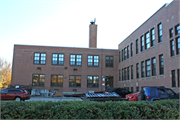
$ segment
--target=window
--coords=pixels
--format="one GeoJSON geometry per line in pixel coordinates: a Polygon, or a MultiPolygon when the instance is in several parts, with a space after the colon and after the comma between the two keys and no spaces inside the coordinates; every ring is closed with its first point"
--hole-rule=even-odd
{"type": "Polygon", "coordinates": [[[151,62],[152,60],[152,76],[156,76],[156,58],[154,58],[156,57],[152,58],[151,62]]]}
{"type": "Polygon", "coordinates": [[[76,76],[70,75],[69,78],[69,87],[81,87],[81,76],[76,76]]]}
{"type": "Polygon", "coordinates": [[[33,74],[33,75],[32,79],[33,78],[32,82],[32,86],[44,86],[45,80],[45,75],[37,74],[33,74]]]}
{"type": "Polygon", "coordinates": [[[113,67],[113,56],[106,56],[106,67],[113,67]]]}
{"type": "Polygon", "coordinates": [[[81,60],[82,56],[80,55],[70,55],[70,65],[74,65],[81,66],[81,60]]]}
{"type": "Polygon", "coordinates": [[[99,66],[99,56],[88,55],[88,66],[97,66],[95,67],[99,66]]]}
{"type": "Polygon", "coordinates": [[[133,87],[131,87],[131,92],[133,92],[133,87]]]}
{"type": "Polygon", "coordinates": [[[138,38],[136,41],[136,53],[137,55],[139,50],[138,47],[138,38]]]}
{"type": "Polygon", "coordinates": [[[131,43],[131,58],[133,55],[133,43],[131,43]]]}
{"type": "Polygon", "coordinates": [[[163,55],[160,55],[159,58],[160,71],[160,75],[164,74],[164,66],[163,55]]]}
{"type": "Polygon", "coordinates": [[[167,95],[175,95],[174,91],[173,91],[170,89],[168,89],[166,88],[167,95]]]}
{"type": "Polygon", "coordinates": [[[123,55],[123,49],[122,52],[122,62],[124,60],[123,55]]]}
{"type": "Polygon", "coordinates": [[[46,64],[46,53],[34,53],[34,64],[46,64]]]}
{"type": "Polygon", "coordinates": [[[122,69],[122,81],[124,81],[124,69],[122,69]]]}
{"type": "Polygon", "coordinates": [[[169,35],[171,39],[173,36],[173,29],[172,27],[169,31],[169,35]]]}
{"type": "Polygon", "coordinates": [[[171,40],[170,43],[170,50],[171,54],[170,52],[172,58],[173,55],[174,57],[174,51],[175,53],[174,48],[174,40],[171,40]]]}
{"type": "Polygon", "coordinates": [[[121,70],[119,70],[119,81],[121,81],[121,70]]]}
{"type": "Polygon", "coordinates": [[[119,50],[119,64],[121,61],[121,52],[119,50]]]}
{"type": "Polygon", "coordinates": [[[141,63],[141,77],[144,78],[145,76],[145,65],[143,60],[141,63]]]}
{"type": "Polygon", "coordinates": [[[151,88],[150,91],[151,96],[152,95],[156,95],[156,88],[151,88]]]}
{"type": "Polygon", "coordinates": [[[129,57],[129,46],[127,46],[127,60],[129,57]]]}
{"type": "Polygon", "coordinates": [[[176,35],[180,34],[180,25],[176,25],[178,26],[175,26],[175,31],[176,35]]]}
{"type": "Polygon", "coordinates": [[[99,77],[97,76],[87,76],[87,86],[88,88],[99,87],[99,77]]]}
{"type": "Polygon", "coordinates": [[[146,60],[146,77],[150,77],[151,73],[150,60],[146,60]]]}
{"type": "Polygon", "coordinates": [[[177,72],[177,77],[178,81],[177,79],[178,85],[179,88],[180,86],[179,87],[180,84],[180,69],[178,69],[177,72]]]}
{"type": "Polygon", "coordinates": [[[64,54],[52,54],[52,65],[63,65],[64,63],[64,54]]]}
{"type": "Polygon", "coordinates": [[[127,48],[124,48],[124,60],[128,59],[127,58],[127,48]]]}
{"type": "Polygon", "coordinates": [[[129,80],[129,67],[127,67],[127,80],[129,80]]]}
{"type": "Polygon", "coordinates": [[[149,32],[145,34],[145,49],[149,49],[150,47],[150,37],[149,39],[150,35],[149,37],[149,32]]]}
{"type": "Polygon", "coordinates": [[[165,95],[165,90],[163,89],[158,88],[158,95],[165,95]]]}
{"type": "Polygon", "coordinates": [[[171,71],[172,79],[172,87],[176,87],[176,85],[175,74],[175,70],[173,70],[171,71]]]}
{"type": "Polygon", "coordinates": [[[162,42],[162,24],[160,24],[162,23],[158,24],[158,43],[162,42]]]}
{"type": "Polygon", "coordinates": [[[141,36],[141,51],[144,51],[144,36],[141,36]]]}
{"type": "Polygon", "coordinates": [[[58,87],[62,87],[63,85],[63,75],[51,75],[51,86],[58,87]]]}
{"type": "Polygon", "coordinates": [[[180,54],[180,37],[176,38],[176,51],[177,55],[180,54]]]}
{"type": "Polygon", "coordinates": [[[127,80],[127,75],[126,77],[127,73],[127,68],[124,68],[124,80],[127,80]]]}
{"type": "Polygon", "coordinates": [[[139,91],[139,87],[136,87],[136,91],[138,92],[139,91]]]}
{"type": "Polygon", "coordinates": [[[133,79],[133,65],[131,65],[131,79],[133,79]]]}
{"type": "Polygon", "coordinates": [[[139,78],[139,63],[137,63],[136,66],[136,78],[139,78]]]}
{"type": "Polygon", "coordinates": [[[155,44],[155,34],[154,27],[151,31],[151,46],[154,46],[155,44]]]}

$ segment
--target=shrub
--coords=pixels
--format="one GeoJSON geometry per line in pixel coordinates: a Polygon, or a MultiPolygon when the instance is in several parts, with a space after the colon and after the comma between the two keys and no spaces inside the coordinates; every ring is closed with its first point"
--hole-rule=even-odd
{"type": "Polygon", "coordinates": [[[15,101],[5,102],[1,102],[1,119],[179,119],[179,100],[163,100],[159,101],[149,101],[151,102],[145,101],[109,101],[105,102],[85,101],[62,101],[54,102],[50,101],[46,102],[42,101],[32,102],[23,102],[25,101],[19,102],[15,101]]]}

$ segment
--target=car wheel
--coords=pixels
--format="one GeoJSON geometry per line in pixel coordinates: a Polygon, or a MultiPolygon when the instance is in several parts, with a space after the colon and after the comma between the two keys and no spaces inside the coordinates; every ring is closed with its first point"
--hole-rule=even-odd
{"type": "Polygon", "coordinates": [[[15,100],[16,101],[21,101],[21,98],[20,97],[16,97],[15,100]]]}

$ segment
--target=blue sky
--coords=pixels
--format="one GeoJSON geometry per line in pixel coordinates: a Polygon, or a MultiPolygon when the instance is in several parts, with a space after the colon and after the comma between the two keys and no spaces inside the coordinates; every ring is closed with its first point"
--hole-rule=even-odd
{"type": "Polygon", "coordinates": [[[13,48],[14,44],[37,45],[54,46],[77,47],[81,47],[88,48],[89,38],[89,27],[90,21],[96,18],[96,23],[98,27],[97,47],[106,49],[118,49],[118,44],[122,41],[138,27],[152,15],[161,7],[166,3],[169,3],[173,0],[0,0],[0,56],[12,63],[13,53],[13,48]]]}

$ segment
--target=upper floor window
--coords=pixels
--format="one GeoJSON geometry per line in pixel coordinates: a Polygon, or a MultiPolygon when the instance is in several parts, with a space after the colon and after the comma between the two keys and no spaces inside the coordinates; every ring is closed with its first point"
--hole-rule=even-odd
{"type": "Polygon", "coordinates": [[[175,31],[176,35],[180,34],[180,25],[176,25],[178,26],[175,26],[175,31]]]}
{"type": "Polygon", "coordinates": [[[151,73],[150,60],[146,60],[146,77],[150,77],[151,73]]]}
{"type": "Polygon", "coordinates": [[[129,46],[127,46],[127,60],[129,57],[129,46]]]}
{"type": "Polygon", "coordinates": [[[63,75],[51,75],[51,86],[60,87],[64,86],[63,85],[63,75]]]}
{"type": "Polygon", "coordinates": [[[174,40],[171,40],[170,43],[170,50],[171,54],[170,52],[172,58],[173,55],[174,56],[175,49],[174,48],[174,40]]]}
{"type": "Polygon", "coordinates": [[[87,86],[88,88],[99,87],[99,77],[97,76],[87,76],[87,86]]]}
{"type": "Polygon", "coordinates": [[[159,68],[160,72],[159,70],[160,75],[164,74],[164,62],[163,55],[160,55],[159,58],[159,64],[160,68],[159,66],[160,70],[159,68]]]}
{"type": "Polygon", "coordinates": [[[69,87],[81,87],[81,76],[70,75],[69,78],[69,87]]]}
{"type": "Polygon", "coordinates": [[[179,54],[180,54],[180,37],[176,38],[176,53],[179,54]]]}
{"type": "Polygon", "coordinates": [[[131,58],[133,55],[133,43],[131,43],[131,58]]]}
{"type": "Polygon", "coordinates": [[[82,56],[80,55],[70,55],[70,65],[74,65],[81,66],[81,63],[82,59],[81,61],[82,56]]]}
{"type": "Polygon", "coordinates": [[[44,86],[45,80],[45,75],[39,74],[33,74],[32,78],[33,76],[32,85],[33,86],[44,86]]]}
{"type": "Polygon", "coordinates": [[[149,37],[149,32],[145,34],[145,49],[151,48],[150,47],[150,37],[149,39],[150,35],[149,37]]]}
{"type": "Polygon", "coordinates": [[[63,65],[64,63],[64,54],[52,54],[52,65],[63,65]]]}
{"type": "Polygon", "coordinates": [[[138,38],[136,41],[136,53],[137,55],[139,51],[138,46],[138,38]]]}
{"type": "Polygon", "coordinates": [[[161,42],[162,42],[162,24],[160,24],[162,23],[158,24],[158,43],[161,42]]]}
{"type": "Polygon", "coordinates": [[[121,61],[121,52],[119,50],[119,64],[121,61]]]}
{"type": "Polygon", "coordinates": [[[128,59],[127,58],[127,48],[124,48],[124,60],[128,59]]]}
{"type": "Polygon", "coordinates": [[[113,67],[113,56],[106,56],[106,67],[113,67]]]}
{"type": "Polygon", "coordinates": [[[122,61],[125,59],[123,58],[124,56],[123,50],[122,51],[122,61]]]}
{"type": "Polygon", "coordinates": [[[172,27],[169,31],[169,35],[171,39],[173,36],[173,29],[172,27]]]}
{"type": "Polygon", "coordinates": [[[141,51],[144,51],[144,36],[141,36],[141,51]]]}
{"type": "Polygon", "coordinates": [[[156,76],[156,58],[154,58],[156,57],[152,58],[151,62],[152,60],[152,76],[156,76]]]}
{"type": "Polygon", "coordinates": [[[154,28],[152,29],[151,30],[151,46],[154,46],[155,44],[155,32],[154,28]]]}
{"type": "Polygon", "coordinates": [[[88,55],[88,66],[99,66],[99,56],[88,55]]]}
{"type": "Polygon", "coordinates": [[[34,53],[34,64],[46,64],[46,53],[34,53]]]}

